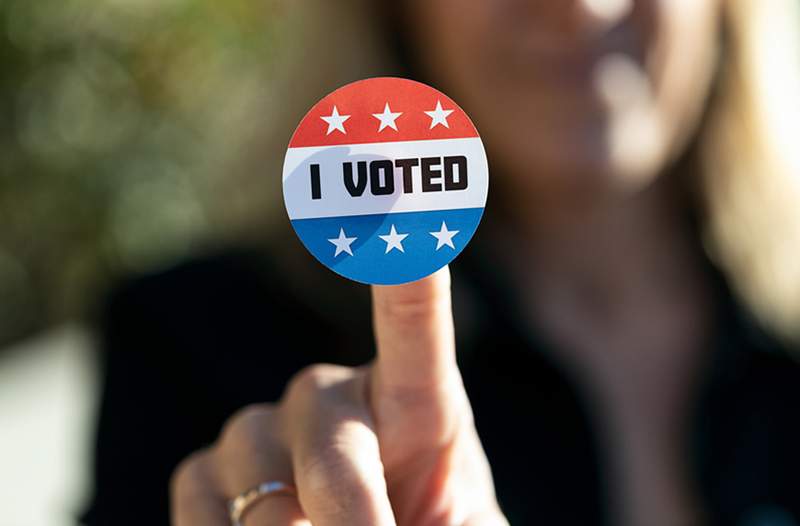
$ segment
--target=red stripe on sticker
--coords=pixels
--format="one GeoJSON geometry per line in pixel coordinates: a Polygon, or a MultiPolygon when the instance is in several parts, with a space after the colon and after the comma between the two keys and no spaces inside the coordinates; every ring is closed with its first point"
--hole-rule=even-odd
{"type": "Polygon", "coordinates": [[[345,145],[354,144],[478,137],[477,130],[469,118],[453,100],[427,85],[404,79],[383,77],[357,82],[343,86],[322,99],[302,119],[289,143],[289,148],[345,145]]]}

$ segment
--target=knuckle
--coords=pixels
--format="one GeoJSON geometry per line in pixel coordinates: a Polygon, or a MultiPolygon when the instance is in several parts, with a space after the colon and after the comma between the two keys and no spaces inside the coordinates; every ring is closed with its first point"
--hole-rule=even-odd
{"type": "Polygon", "coordinates": [[[176,501],[190,497],[198,492],[199,489],[204,488],[207,482],[207,472],[209,459],[212,453],[210,449],[201,449],[191,454],[180,462],[173,471],[169,481],[170,494],[173,501],[176,501]]]}
{"type": "Polygon", "coordinates": [[[285,397],[289,402],[296,401],[306,402],[316,399],[321,391],[328,387],[352,376],[353,370],[347,367],[330,364],[313,364],[304,368],[297,373],[290,381],[287,388],[285,397]]]}
{"type": "Polygon", "coordinates": [[[224,425],[218,443],[218,447],[223,450],[246,451],[256,451],[265,434],[269,432],[271,428],[269,424],[275,409],[269,404],[252,404],[242,408],[232,415],[224,425]]]}
{"type": "Polygon", "coordinates": [[[370,497],[370,479],[374,478],[365,473],[361,473],[353,459],[349,458],[348,453],[334,444],[316,453],[301,469],[301,474],[308,492],[316,496],[318,505],[323,506],[330,512],[334,514],[338,511],[358,509],[366,504],[370,497]]]}
{"type": "Polygon", "coordinates": [[[316,494],[326,494],[332,489],[342,486],[344,482],[343,477],[343,469],[344,465],[343,458],[331,450],[327,450],[318,452],[315,457],[306,464],[303,468],[303,475],[308,485],[308,488],[316,494]]]}
{"type": "Polygon", "coordinates": [[[415,297],[399,299],[394,299],[391,301],[382,301],[378,306],[384,318],[387,322],[400,327],[412,327],[423,326],[436,320],[438,315],[450,308],[449,296],[445,295],[440,298],[424,297],[415,297]]]}

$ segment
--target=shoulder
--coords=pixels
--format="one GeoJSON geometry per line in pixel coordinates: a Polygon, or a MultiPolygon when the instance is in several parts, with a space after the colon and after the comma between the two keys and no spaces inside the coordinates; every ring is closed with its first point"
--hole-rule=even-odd
{"type": "Polygon", "coordinates": [[[797,410],[800,405],[800,364],[798,351],[778,341],[745,315],[728,325],[729,333],[710,368],[711,380],[700,415],[701,453],[706,491],[720,514],[727,517],[741,516],[764,506],[785,510],[800,517],[800,427],[797,410]]]}
{"type": "Polygon", "coordinates": [[[101,344],[107,359],[144,361],[188,375],[208,376],[211,380],[228,373],[241,374],[241,365],[266,366],[271,370],[280,369],[282,377],[309,363],[320,361],[364,361],[368,356],[358,348],[361,341],[370,342],[368,307],[368,290],[350,286],[319,265],[309,267],[286,265],[270,250],[235,250],[186,261],[171,268],[125,280],[111,291],[101,306],[98,319],[101,344]]]}
{"type": "Polygon", "coordinates": [[[134,332],[147,336],[153,332],[177,341],[184,340],[192,334],[201,334],[205,337],[235,329],[241,330],[255,323],[263,327],[267,324],[280,326],[285,319],[303,308],[296,303],[284,280],[270,269],[270,260],[245,252],[226,252],[185,261],[170,268],[122,280],[110,291],[101,305],[99,316],[99,324],[104,336],[113,336],[119,331],[124,331],[128,337],[134,332]]]}
{"type": "Polygon", "coordinates": [[[184,261],[174,266],[145,274],[126,277],[110,290],[102,305],[101,322],[131,314],[146,315],[152,319],[164,318],[172,321],[183,316],[199,315],[207,311],[217,312],[228,303],[252,300],[254,295],[264,302],[271,295],[281,296],[281,291],[273,287],[281,282],[270,283],[252,269],[252,257],[242,253],[230,252],[184,261]]]}

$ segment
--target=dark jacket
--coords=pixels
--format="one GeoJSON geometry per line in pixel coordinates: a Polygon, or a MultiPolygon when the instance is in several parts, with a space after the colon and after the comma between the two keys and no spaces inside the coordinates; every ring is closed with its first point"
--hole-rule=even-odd
{"type": "MultiPolygon", "coordinates": [[[[266,254],[238,252],[189,263],[159,274],[129,281],[113,293],[105,306],[101,325],[104,385],[96,446],[95,493],[84,519],[88,525],[156,525],[168,523],[168,480],[175,465],[190,452],[214,441],[225,419],[246,403],[278,400],[288,379],[303,366],[317,362],[361,364],[373,356],[368,287],[347,282],[303,255],[284,258],[280,250],[266,254]]],[[[499,500],[513,525],[608,525],[603,457],[583,399],[544,347],[521,328],[511,296],[478,250],[468,250],[452,267],[459,361],[478,429],[493,470],[499,500]]],[[[757,327],[732,297],[723,279],[710,267],[716,293],[717,323],[711,361],[696,397],[693,432],[689,437],[698,487],[713,524],[752,526],[800,526],[800,368],[786,351],[757,327]]],[[[275,246],[291,247],[297,240],[287,238],[275,246]]]]}

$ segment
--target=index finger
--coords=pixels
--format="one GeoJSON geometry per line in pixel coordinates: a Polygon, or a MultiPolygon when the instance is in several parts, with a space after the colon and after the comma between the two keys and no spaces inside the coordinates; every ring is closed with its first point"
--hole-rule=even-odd
{"type": "Polygon", "coordinates": [[[449,383],[453,375],[457,373],[455,354],[454,329],[452,313],[449,268],[446,266],[430,276],[409,284],[372,287],[374,329],[378,353],[375,369],[382,389],[405,392],[430,390],[449,383]]]}

